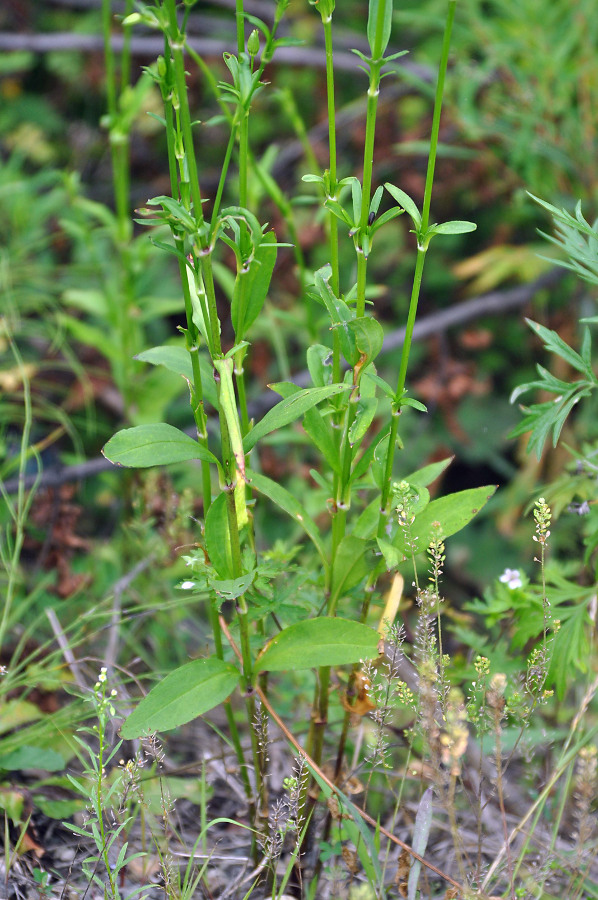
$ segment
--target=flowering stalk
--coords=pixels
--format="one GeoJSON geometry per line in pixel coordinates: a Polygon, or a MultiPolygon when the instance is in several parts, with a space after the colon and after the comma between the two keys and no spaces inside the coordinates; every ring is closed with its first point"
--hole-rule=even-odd
{"type": "Polygon", "coordinates": [[[79,737],[75,738],[87,759],[83,773],[86,781],[81,781],[70,775],[67,776],[73,787],[87,800],[89,817],[84,826],[80,827],[69,823],[67,827],[73,832],[94,842],[99,855],[87,859],[83,866],[86,876],[111,900],[121,900],[118,885],[118,874],[135,858],[145,854],[138,853],[127,856],[128,841],[123,842],[116,854],[116,845],[130,817],[118,824],[114,821],[108,825],[107,811],[111,809],[111,799],[120,792],[123,776],[116,778],[109,787],[105,778],[108,765],[121,748],[121,740],[109,751],[107,740],[108,725],[116,714],[114,703],[117,693],[115,689],[108,690],[106,667],[102,667],[90,697],[84,698],[93,705],[96,722],[91,728],[84,728],[80,730],[92,736],[98,743],[97,749],[79,737]],[[104,883],[96,872],[101,861],[105,869],[108,883],[104,883]]]}

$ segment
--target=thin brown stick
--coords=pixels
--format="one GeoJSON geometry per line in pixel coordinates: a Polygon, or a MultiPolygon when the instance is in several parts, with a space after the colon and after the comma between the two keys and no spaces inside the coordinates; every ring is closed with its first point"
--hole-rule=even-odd
{"type": "MultiPolygon", "coordinates": [[[[305,760],[308,764],[335,794],[342,800],[342,792],[324,773],[309,756],[286,726],[272,707],[264,693],[259,686],[255,685],[253,689],[271,717],[276,723],[286,739],[305,760]]],[[[465,891],[464,887],[447,874],[422,857],[410,846],[402,841],[382,826],[359,807],[354,804],[356,810],[365,822],[376,829],[388,839],[404,850],[423,865],[457,889],[465,896],[465,891]]],[[[241,654],[231,635],[226,622],[221,615],[220,620],[221,628],[236,656],[242,662],[241,654]]]]}

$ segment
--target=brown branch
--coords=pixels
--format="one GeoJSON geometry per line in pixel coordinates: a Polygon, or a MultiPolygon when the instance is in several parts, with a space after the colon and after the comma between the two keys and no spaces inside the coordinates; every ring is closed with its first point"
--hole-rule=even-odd
{"type": "MultiPolygon", "coordinates": [[[[98,34],[80,34],[72,32],[58,32],[47,34],[39,34],[0,32],[0,50],[7,52],[27,51],[37,53],[47,53],[59,51],[104,52],[104,43],[102,36],[98,34]]],[[[325,68],[325,51],[323,47],[278,47],[275,60],[276,64],[285,64],[313,68],[325,68]]],[[[189,46],[204,58],[222,58],[222,54],[230,50],[230,42],[213,38],[202,38],[189,35],[186,39],[189,46]]],[[[132,36],[130,44],[130,49],[133,56],[156,57],[164,51],[164,39],[157,36],[132,36]]],[[[354,54],[339,49],[335,54],[335,68],[341,71],[357,72],[358,61],[354,54]]],[[[400,61],[396,63],[417,77],[430,81],[430,72],[426,67],[400,61]]],[[[122,51],[124,39],[122,35],[116,34],[111,37],[111,45],[116,54],[122,51]]]]}
{"type": "MultiPolygon", "coordinates": [[[[340,790],[325,774],[301,746],[272,707],[263,691],[259,686],[255,685],[253,689],[271,717],[276,723],[286,739],[305,760],[309,766],[339,798],[342,802],[344,798],[340,790]]],[[[420,855],[409,845],[402,841],[382,826],[362,809],[352,802],[353,806],[363,820],[405,851],[427,868],[459,890],[464,897],[465,893],[464,888],[450,876],[439,869],[420,855]]],[[[242,662],[241,654],[231,635],[224,618],[220,615],[219,619],[222,630],[239,661],[242,662]]]]}

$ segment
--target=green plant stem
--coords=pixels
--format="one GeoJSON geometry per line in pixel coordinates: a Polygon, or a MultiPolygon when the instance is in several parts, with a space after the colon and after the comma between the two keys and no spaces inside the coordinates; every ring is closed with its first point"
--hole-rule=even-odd
{"type": "Polygon", "coordinates": [[[245,48],[244,25],[244,5],[243,0],[236,0],[236,23],[237,45],[237,50],[239,57],[241,53],[243,53],[245,48]]]}
{"type": "MultiPolygon", "coordinates": [[[[366,127],[363,163],[362,190],[362,205],[359,226],[361,235],[367,230],[372,186],[375,134],[381,70],[383,64],[382,49],[385,2],[379,2],[373,53],[370,63],[370,75],[367,96],[366,127]]],[[[356,316],[361,318],[365,313],[365,297],[367,274],[367,258],[363,252],[360,240],[357,249],[357,291],[356,316]]]]}
{"type": "MultiPolygon", "coordinates": [[[[207,420],[203,403],[203,390],[199,360],[199,333],[193,321],[193,310],[186,265],[183,261],[184,253],[184,240],[173,233],[175,245],[179,253],[179,272],[184,301],[187,329],[190,339],[188,346],[193,372],[193,387],[191,397],[192,409],[196,424],[198,441],[208,448],[207,420]]],[[[176,137],[173,122],[173,109],[171,93],[167,88],[163,93],[164,102],[171,194],[176,199],[179,191],[177,165],[175,149],[176,145],[176,137]]],[[[211,479],[210,466],[207,461],[201,461],[202,477],[202,492],[204,516],[211,505],[211,479]]],[[[167,47],[165,58],[168,75],[171,71],[167,47]]],[[[218,633],[218,641],[222,647],[221,637],[218,633]]]]}
{"type": "MultiPolygon", "coordinates": [[[[372,178],[377,108],[382,60],[382,36],[384,20],[384,4],[380,2],[376,27],[374,57],[370,63],[370,79],[367,105],[362,187],[362,206],[359,226],[361,233],[365,233],[368,223],[372,178]]],[[[333,518],[330,577],[334,569],[336,554],[346,532],[347,515],[351,503],[350,479],[353,451],[349,438],[350,429],[355,417],[359,383],[355,376],[355,387],[345,411],[343,430],[339,443],[339,453],[341,460],[341,474],[334,477],[335,505],[333,518]]],[[[329,671],[324,667],[319,672],[314,709],[317,713],[318,724],[312,718],[307,745],[313,750],[311,754],[318,764],[321,760],[324,731],[324,724],[327,720],[329,671]]],[[[330,182],[336,196],[336,139],[334,105],[333,59],[331,35],[331,20],[323,20],[326,42],[327,97],[328,101],[330,159],[330,182]]],[[[357,290],[356,317],[362,317],[365,313],[365,297],[367,274],[367,258],[359,244],[357,250],[357,290]]],[[[340,381],[340,343],[337,334],[333,331],[333,377],[336,372],[340,381]]],[[[338,231],[336,223],[330,237],[331,241],[334,233],[336,243],[334,256],[331,248],[331,266],[333,258],[338,268],[338,231]]],[[[326,614],[335,616],[338,597],[330,597],[326,614]]],[[[335,294],[339,295],[338,273],[335,283],[333,266],[332,286],[335,294]]]]}
{"type": "MultiPolygon", "coordinates": [[[[211,339],[209,348],[212,358],[221,357],[220,333],[211,260],[211,248],[205,236],[204,221],[187,93],[182,48],[185,37],[178,32],[174,0],[166,0],[170,19],[170,37],[167,55],[167,75],[171,73],[178,100],[177,124],[185,154],[181,176],[187,175],[194,213],[198,226],[198,248],[194,248],[195,255],[199,256],[207,304],[205,317],[211,339]]],[[[198,427],[198,434],[207,444],[207,424],[204,410],[198,354],[198,331],[193,322],[193,307],[189,288],[186,264],[179,258],[180,271],[188,329],[192,342],[190,349],[194,378],[194,386],[192,394],[193,409],[198,427]]],[[[172,195],[176,198],[179,190],[183,199],[184,183],[178,183],[176,159],[177,136],[173,126],[173,105],[167,85],[165,101],[172,195]]],[[[225,708],[232,740],[239,763],[246,796],[252,805],[253,797],[244,754],[231,705],[227,701],[225,708]]],[[[234,570],[237,575],[241,574],[242,564],[234,493],[229,490],[227,508],[234,570]]],[[[246,684],[251,671],[251,662],[246,604],[241,597],[239,616],[243,654],[243,676],[246,684]]],[[[222,414],[220,419],[222,450],[228,484],[233,482],[232,471],[234,467],[226,423],[222,414]]],[[[210,616],[217,656],[223,659],[223,651],[220,621],[216,611],[212,610],[210,616]]],[[[211,502],[211,483],[209,466],[202,466],[204,502],[204,515],[211,502]]],[[[181,254],[185,256],[183,239],[175,237],[175,243],[181,254]]],[[[254,764],[258,759],[257,748],[253,747],[254,764]]]]}
{"type": "MultiPolygon", "coordinates": [[[[118,225],[118,239],[121,244],[127,244],[131,236],[131,225],[128,206],[130,191],[129,136],[119,118],[118,101],[118,82],[115,57],[111,42],[111,33],[112,17],[111,0],[102,0],[102,25],[106,79],[106,93],[108,113],[108,125],[110,149],[112,161],[115,205],[118,225]]],[[[126,28],[124,38],[123,51],[121,56],[120,93],[129,86],[130,66],[130,28],[126,28]]]]}
{"type": "Polygon", "coordinates": [[[25,489],[25,479],[29,453],[29,447],[33,417],[30,386],[26,370],[20,353],[10,334],[5,331],[4,336],[8,341],[17,364],[22,379],[24,413],[19,455],[18,484],[16,502],[16,506],[4,489],[4,485],[0,481],[0,489],[14,526],[14,535],[11,543],[10,532],[11,525],[7,523],[6,540],[0,538],[0,558],[7,572],[7,581],[0,623],[0,651],[2,651],[18,584],[20,577],[19,564],[25,537],[25,526],[30,508],[41,476],[41,465],[36,452],[35,456],[38,467],[35,483],[27,495],[25,489]]]}
{"type": "Polygon", "coordinates": [[[217,190],[214,201],[211,224],[211,237],[213,241],[225,185],[233,149],[234,148],[236,127],[234,119],[231,119],[231,130],[225,153],[217,190]]]}
{"type": "Polygon", "coordinates": [[[106,77],[106,93],[108,112],[111,119],[115,116],[117,107],[115,60],[111,42],[111,31],[112,19],[111,0],[102,0],[102,26],[104,53],[104,61],[106,77]]]}
{"type": "MultiPolygon", "coordinates": [[[[132,28],[129,26],[124,28],[123,39],[120,62],[120,87],[121,93],[130,85],[131,75],[131,64],[132,60],[131,47],[132,28]]],[[[134,4],[132,0],[125,0],[124,19],[132,13],[134,4]]]]}
{"type": "MultiPolygon", "coordinates": [[[[332,36],[332,17],[322,19],[325,40],[327,98],[329,157],[329,172],[330,188],[332,192],[330,199],[338,200],[337,170],[336,129],[334,70],[332,36]]],[[[338,241],[338,220],[331,212],[328,217],[329,231],[329,247],[330,263],[332,271],[331,286],[335,296],[340,296],[339,254],[338,241]]]]}
{"type": "MultiPolygon", "coordinates": [[[[362,195],[359,229],[361,235],[365,234],[368,224],[372,182],[377,109],[382,65],[383,65],[382,50],[385,4],[380,1],[378,9],[373,57],[370,61],[370,77],[367,95],[366,128],[363,162],[362,195]]],[[[355,417],[355,405],[358,393],[358,378],[354,377],[355,387],[346,410],[343,434],[340,442],[341,472],[340,479],[335,479],[336,495],[336,510],[333,531],[332,559],[331,570],[333,566],[337,548],[345,533],[347,512],[350,505],[350,476],[353,452],[349,439],[349,431],[355,417]]],[[[367,273],[367,257],[363,251],[360,237],[357,243],[357,270],[356,317],[363,317],[365,312],[367,273]]]]}
{"type": "MultiPolygon", "coordinates": [[[[220,330],[211,260],[211,250],[203,235],[204,220],[201,203],[201,196],[198,178],[185,78],[182,49],[174,50],[175,72],[180,108],[182,130],[195,213],[198,222],[199,250],[208,310],[208,319],[211,331],[211,358],[222,358],[220,330]]],[[[242,684],[247,692],[250,688],[252,665],[249,638],[248,612],[244,597],[238,597],[237,607],[243,662],[242,684]]],[[[234,577],[239,577],[242,573],[241,548],[234,491],[227,489],[227,505],[230,540],[234,577]]],[[[236,481],[235,461],[232,453],[227,423],[221,413],[220,424],[222,451],[227,485],[232,486],[236,481]]],[[[259,749],[252,728],[252,750],[258,794],[261,787],[261,778],[259,749]]],[[[246,700],[248,718],[251,725],[255,711],[253,699],[250,695],[246,700]]]]}
{"type": "Polygon", "coordinates": [[[244,208],[247,208],[248,200],[248,173],[249,151],[249,109],[241,109],[239,120],[239,205],[244,208]]]}
{"type": "Polygon", "coordinates": [[[104,727],[102,722],[98,727],[98,737],[99,741],[97,767],[98,765],[97,776],[95,786],[95,800],[97,813],[97,817],[101,840],[101,850],[110,886],[112,898],[118,897],[112,871],[112,869],[106,846],[107,841],[104,820],[104,806],[102,796],[102,781],[104,769],[104,727]]]}
{"type": "MultiPolygon", "coordinates": [[[[328,174],[330,194],[326,199],[338,200],[335,95],[333,46],[332,39],[332,16],[322,18],[325,42],[328,127],[329,159],[328,174]]],[[[331,287],[336,297],[340,296],[339,249],[339,234],[337,217],[330,212],[328,216],[328,234],[329,260],[332,272],[331,279],[331,287]]],[[[340,339],[336,329],[333,330],[332,379],[335,384],[342,380],[340,339]]],[[[333,516],[332,561],[344,533],[346,517],[341,515],[337,507],[333,516]]],[[[332,418],[333,426],[333,439],[340,455],[342,442],[339,413],[335,413],[332,418]]],[[[335,471],[333,479],[333,487],[334,497],[337,498],[342,491],[340,476],[335,471]]]]}
{"type": "MultiPolygon", "coordinates": [[[[129,126],[119,109],[120,97],[129,86],[131,63],[130,41],[131,29],[125,27],[123,47],[120,59],[120,80],[117,75],[115,58],[111,42],[112,8],[111,0],[102,0],[102,27],[106,76],[106,93],[108,113],[107,122],[111,159],[114,202],[116,217],[116,231],[114,238],[117,252],[120,257],[119,281],[115,292],[117,299],[114,312],[120,345],[119,361],[115,369],[117,385],[123,399],[125,416],[130,412],[132,397],[132,331],[129,313],[135,301],[135,280],[131,257],[131,246],[132,230],[129,207],[130,197],[130,153],[129,126]]],[[[130,12],[131,0],[127,0],[126,10],[130,12]]]]}
{"type": "MultiPolygon", "coordinates": [[[[401,400],[404,394],[409,358],[421,287],[427,244],[418,242],[417,256],[404,342],[402,350],[388,446],[385,464],[385,475],[381,500],[381,510],[378,528],[378,536],[383,536],[385,527],[390,511],[388,507],[391,490],[391,483],[398,432],[398,420],[401,400]]],[[[428,227],[432,192],[439,135],[442,104],[452,29],[455,12],[456,0],[449,0],[437,83],[422,212],[421,234],[424,235],[428,227]]]]}

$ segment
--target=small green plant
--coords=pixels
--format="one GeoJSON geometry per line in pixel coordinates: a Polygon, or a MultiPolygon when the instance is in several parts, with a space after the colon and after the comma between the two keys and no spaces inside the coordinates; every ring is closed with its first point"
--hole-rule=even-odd
{"type": "MultiPolygon", "coordinates": [[[[256,422],[249,418],[245,374],[251,350],[250,335],[274,286],[276,256],[285,245],[249,206],[249,176],[261,172],[251,152],[252,111],[266,87],[262,76],[275,51],[286,42],[276,36],[287,2],[277,2],[271,27],[237,7],[237,50],[224,56],[229,79],[218,83],[192,52],[221,106],[230,134],[215,197],[205,202],[183,61],[188,6],[179,10],[173,0],[165,0],[153,7],[141,6],[124,24],[144,23],[164,33],[165,53],[150,70],[163,96],[172,195],[152,198],[143,212],[171,230],[172,243],[159,242],[178,261],[186,319],[179,346],[155,347],[138,358],[182,373],[189,386],[195,438],[164,422],[119,431],[103,449],[108,459],[119,465],[140,467],[191,461],[200,462],[203,520],[198,550],[185,556],[190,574],[181,586],[204,602],[212,625],[215,654],[190,661],[160,681],[127,719],[120,732],[127,738],[177,727],[223,702],[249,801],[255,808],[266,787],[265,759],[254,729],[256,688],[265,699],[269,674],[304,668],[318,669],[312,715],[305,751],[312,767],[320,767],[326,745],[331,668],[377,658],[379,634],[369,623],[370,602],[381,574],[421,555],[432,541],[440,566],[442,540],[467,525],[495,490],[490,486],[431,500],[427,487],[449,461],[429,466],[393,483],[400,418],[409,407],[421,412],[426,408],[406,393],[410,350],[425,262],[433,236],[469,233],[475,225],[460,221],[432,224],[430,214],[442,100],[455,4],[449,1],[434,109],[428,169],[421,209],[402,189],[390,183],[373,188],[377,103],[381,82],[400,53],[387,56],[394,4],[388,0],[370,0],[367,32],[370,55],[358,54],[368,77],[363,177],[337,177],[332,31],[335,3],[318,3],[326,41],[329,126],[329,169],[303,179],[321,189],[327,224],[330,263],[314,273],[303,305],[321,310],[332,336],[332,346],[313,342],[306,354],[312,385],[304,388],[287,381],[271,385],[282,399],[256,422]],[[394,388],[377,373],[376,360],[383,346],[383,327],[367,306],[368,263],[379,231],[405,211],[411,220],[418,249],[404,345],[394,388]],[[299,497],[260,471],[260,444],[299,420],[321,461],[312,471],[327,500],[332,524],[328,534],[299,497]],[[258,527],[263,502],[277,506],[312,543],[300,548],[312,596],[303,609],[276,601],[300,583],[286,554],[264,553],[258,527]],[[228,697],[238,688],[245,699],[256,788],[249,783],[245,753],[228,697]],[[232,251],[237,270],[227,277],[230,314],[221,315],[216,289],[222,281],[222,255],[232,251]],[[355,251],[355,280],[340,270],[338,249],[344,230],[355,251]],[[208,408],[214,409],[219,440],[209,426],[208,408]],[[234,161],[238,196],[229,199],[234,161]],[[233,607],[230,639],[223,606],[233,607]],[[390,422],[380,430],[377,416],[386,409],[390,422]],[[244,20],[254,26],[246,44],[244,20]],[[343,198],[349,189],[352,201],[350,213],[343,198]],[[223,337],[232,330],[234,337],[225,345],[223,337]],[[399,504],[403,518],[391,514],[399,504]],[[224,637],[238,656],[232,658],[224,637]]],[[[277,839],[266,825],[263,839],[270,848],[277,839]]],[[[344,755],[345,727],[338,751],[339,761],[344,755]]]]}
{"type": "MultiPolygon", "coordinates": [[[[87,740],[76,737],[84,767],[82,778],[69,775],[70,783],[88,805],[86,821],[82,827],[69,823],[70,830],[94,844],[98,855],[85,857],[83,864],[84,873],[90,884],[94,884],[112,900],[121,900],[120,877],[132,859],[143,856],[143,853],[129,853],[128,842],[123,836],[128,822],[127,818],[119,822],[114,817],[115,800],[122,788],[122,777],[118,777],[110,782],[107,777],[107,768],[119,752],[121,741],[110,749],[108,730],[116,714],[114,704],[117,690],[108,688],[107,669],[102,667],[90,697],[85,698],[93,705],[95,722],[91,727],[79,730],[89,736],[87,740]]],[[[127,893],[127,897],[142,895],[142,888],[127,893]]]]}

